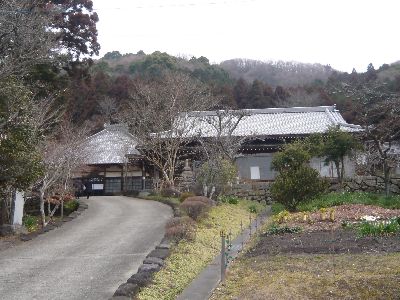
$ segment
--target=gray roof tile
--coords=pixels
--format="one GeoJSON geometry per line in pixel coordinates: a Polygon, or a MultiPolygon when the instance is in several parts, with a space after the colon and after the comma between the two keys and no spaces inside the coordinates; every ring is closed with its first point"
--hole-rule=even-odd
{"type": "MultiPolygon", "coordinates": [[[[232,111],[232,114],[243,113],[244,116],[232,134],[236,136],[269,136],[292,135],[306,135],[314,133],[321,133],[326,132],[331,126],[338,126],[345,131],[353,132],[362,130],[360,126],[349,124],[345,121],[338,110],[333,106],[322,106],[318,107],[305,107],[283,108],[261,109],[253,109],[236,111],[232,111]]],[[[214,137],[218,132],[212,124],[217,124],[217,111],[198,111],[180,115],[184,120],[185,126],[191,129],[185,133],[189,136],[200,135],[204,137],[214,137]]]]}
{"type": "Polygon", "coordinates": [[[135,147],[137,143],[136,139],[128,131],[127,126],[120,124],[114,124],[112,125],[105,125],[105,128],[101,131],[87,138],[83,145],[84,160],[86,164],[120,164],[126,161],[125,155],[130,154],[135,154],[140,155],[139,151],[135,147]]]}

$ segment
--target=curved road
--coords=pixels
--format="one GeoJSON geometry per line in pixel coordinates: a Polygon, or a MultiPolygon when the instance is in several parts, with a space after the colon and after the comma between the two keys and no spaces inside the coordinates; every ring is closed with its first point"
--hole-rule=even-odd
{"type": "Polygon", "coordinates": [[[120,284],[125,282],[138,268],[147,254],[160,242],[164,234],[164,225],[172,215],[171,209],[167,206],[157,202],[118,196],[92,197],[88,200],[84,200],[90,207],[74,220],[36,238],[0,252],[0,298],[13,300],[24,299],[109,299],[120,284]]]}

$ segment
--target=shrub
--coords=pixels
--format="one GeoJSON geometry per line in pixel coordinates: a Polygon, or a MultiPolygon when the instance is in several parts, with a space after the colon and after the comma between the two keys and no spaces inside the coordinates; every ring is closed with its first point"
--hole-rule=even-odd
{"type": "Polygon", "coordinates": [[[228,184],[233,182],[236,178],[237,174],[237,169],[235,164],[228,160],[220,157],[216,157],[207,161],[203,163],[198,171],[197,177],[197,181],[202,187],[206,186],[209,193],[213,187],[216,189],[216,192],[220,191],[224,192],[229,186],[228,184]]]}
{"type": "Polygon", "coordinates": [[[181,193],[177,190],[172,188],[166,188],[161,190],[161,196],[164,197],[179,197],[181,193]]]}
{"type": "Polygon", "coordinates": [[[257,211],[257,206],[254,204],[252,204],[248,206],[250,213],[257,213],[258,209],[257,211]]]}
{"type": "Polygon", "coordinates": [[[79,202],[77,200],[73,200],[64,203],[64,214],[67,215],[68,215],[74,211],[76,211],[77,210],[79,206],[79,202]]]}
{"type": "Polygon", "coordinates": [[[38,218],[30,215],[25,215],[23,218],[23,224],[27,229],[30,232],[35,231],[38,227],[38,218]]]}
{"type": "Polygon", "coordinates": [[[167,237],[173,240],[178,241],[183,239],[190,240],[194,240],[195,236],[195,221],[189,217],[185,216],[186,217],[176,217],[170,220],[166,225],[166,237],[167,237]]]}
{"type": "Polygon", "coordinates": [[[318,172],[307,165],[303,165],[295,169],[290,169],[282,172],[277,176],[275,181],[271,187],[271,193],[274,200],[282,204],[290,211],[295,211],[298,205],[303,202],[310,200],[326,191],[328,187],[328,183],[324,180],[320,178],[318,172]]]}
{"type": "Polygon", "coordinates": [[[179,199],[181,203],[189,197],[191,197],[195,196],[195,194],[191,192],[185,192],[181,194],[179,198],[179,199]]]}
{"type": "Polygon", "coordinates": [[[218,199],[218,201],[223,203],[234,204],[234,205],[238,204],[240,199],[238,197],[234,196],[219,196],[218,199]]]}
{"type": "Polygon", "coordinates": [[[193,196],[195,197],[190,197],[185,200],[181,205],[182,210],[185,211],[188,216],[195,220],[197,220],[207,212],[211,206],[212,206],[216,203],[214,201],[206,197],[200,196],[193,196]]]}

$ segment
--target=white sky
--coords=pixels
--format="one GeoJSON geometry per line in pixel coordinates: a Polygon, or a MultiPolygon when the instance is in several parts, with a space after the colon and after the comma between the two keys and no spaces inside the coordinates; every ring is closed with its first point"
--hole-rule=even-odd
{"type": "Polygon", "coordinates": [[[101,19],[97,25],[101,47],[100,57],[110,51],[117,50],[123,53],[135,53],[141,49],[148,54],[158,50],[172,55],[205,56],[212,62],[218,63],[224,60],[235,58],[246,58],[262,60],[280,60],[327,64],[339,70],[350,72],[354,66],[358,72],[364,72],[371,61],[376,69],[384,63],[390,63],[400,60],[400,0],[231,0],[93,0],[95,9],[101,19]]]}

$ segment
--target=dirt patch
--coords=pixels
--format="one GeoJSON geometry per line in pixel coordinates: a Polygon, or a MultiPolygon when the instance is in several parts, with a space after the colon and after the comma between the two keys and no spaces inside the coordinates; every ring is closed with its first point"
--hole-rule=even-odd
{"type": "Polygon", "coordinates": [[[275,235],[265,234],[261,236],[259,243],[246,254],[248,256],[287,254],[299,254],[303,253],[308,254],[353,253],[359,253],[400,252],[400,235],[385,236],[377,237],[360,237],[354,229],[337,229],[328,231],[324,230],[291,234],[275,235]]]}

